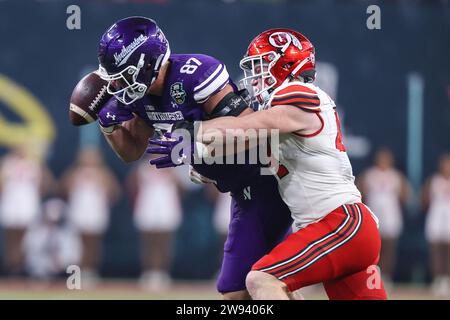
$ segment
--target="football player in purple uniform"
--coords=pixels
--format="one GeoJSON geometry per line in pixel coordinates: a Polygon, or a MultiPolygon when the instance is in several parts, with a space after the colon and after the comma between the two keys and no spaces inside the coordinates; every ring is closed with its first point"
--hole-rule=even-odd
{"type": "MultiPolygon", "coordinates": [[[[114,23],[102,36],[99,48],[100,76],[109,82],[108,92],[114,95],[101,110],[98,115],[100,127],[107,141],[121,159],[126,162],[135,161],[143,155],[148,146],[148,141],[154,133],[154,124],[171,124],[184,120],[191,121],[209,119],[222,116],[239,116],[254,112],[230,78],[225,65],[215,58],[200,54],[171,54],[168,41],[161,30],[153,20],[142,17],[129,17],[114,23]]],[[[208,181],[214,181],[220,192],[230,192],[232,197],[231,216],[228,237],[224,247],[224,256],[220,275],[217,284],[217,290],[223,294],[224,299],[250,299],[245,287],[245,278],[252,265],[281,241],[290,230],[292,222],[289,210],[280,197],[275,177],[260,175],[260,165],[239,164],[231,165],[202,165],[194,165],[194,175],[208,181]]],[[[177,166],[166,156],[153,161],[157,167],[177,166]]],[[[149,148],[148,153],[158,153],[158,148],[149,148]]]]}

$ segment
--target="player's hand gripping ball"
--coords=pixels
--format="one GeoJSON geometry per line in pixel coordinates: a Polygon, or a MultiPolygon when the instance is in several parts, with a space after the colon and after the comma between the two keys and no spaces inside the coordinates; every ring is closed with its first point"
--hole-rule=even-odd
{"type": "Polygon", "coordinates": [[[117,125],[121,124],[123,122],[133,119],[134,115],[131,110],[130,107],[126,106],[121,103],[113,97],[108,100],[108,102],[102,108],[98,114],[98,118],[99,124],[103,132],[107,133],[111,133],[115,129],[117,125]]]}

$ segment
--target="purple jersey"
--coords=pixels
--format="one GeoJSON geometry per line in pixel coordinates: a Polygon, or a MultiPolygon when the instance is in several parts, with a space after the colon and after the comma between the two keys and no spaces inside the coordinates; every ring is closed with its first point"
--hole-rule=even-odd
{"type": "Polygon", "coordinates": [[[169,59],[170,64],[164,84],[164,90],[161,96],[147,95],[133,105],[133,111],[139,115],[150,127],[155,123],[172,123],[176,121],[185,120],[194,121],[203,119],[204,113],[202,104],[210,97],[225,87],[231,80],[224,64],[214,58],[206,55],[196,54],[172,54],[169,59]]]}
{"type": "MultiPolygon", "coordinates": [[[[203,103],[211,96],[215,94],[229,84],[236,90],[236,87],[230,78],[224,64],[212,57],[200,54],[172,54],[169,59],[170,63],[164,84],[164,90],[162,96],[147,95],[132,105],[132,110],[150,126],[156,123],[171,123],[182,120],[194,121],[199,120],[204,120],[206,114],[203,109],[203,103]]],[[[259,174],[259,166],[242,164],[212,165],[200,164],[194,166],[195,170],[207,177],[216,181],[218,189],[222,192],[226,192],[241,189],[247,186],[251,178],[259,174]]]]}

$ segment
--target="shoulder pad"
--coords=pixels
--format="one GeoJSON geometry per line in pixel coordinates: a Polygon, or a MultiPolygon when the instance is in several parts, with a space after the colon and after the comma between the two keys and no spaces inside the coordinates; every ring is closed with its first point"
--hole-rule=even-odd
{"type": "Polygon", "coordinates": [[[318,93],[314,89],[308,86],[298,83],[289,83],[289,84],[279,87],[273,94],[269,102],[271,106],[282,105],[290,105],[298,107],[304,109],[312,111],[320,111],[320,106],[321,102],[318,93]]]}

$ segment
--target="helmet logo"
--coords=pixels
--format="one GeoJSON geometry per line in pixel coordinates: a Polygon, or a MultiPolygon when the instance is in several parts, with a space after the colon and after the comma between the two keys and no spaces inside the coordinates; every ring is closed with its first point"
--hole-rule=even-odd
{"type": "Polygon", "coordinates": [[[288,48],[291,43],[299,49],[301,50],[302,48],[300,41],[294,36],[291,34],[287,32],[275,32],[269,36],[269,43],[273,46],[277,48],[281,48],[283,52],[288,48]]]}
{"type": "Polygon", "coordinates": [[[116,66],[119,67],[126,63],[129,58],[141,45],[147,41],[148,37],[144,35],[140,35],[139,37],[134,39],[127,47],[123,46],[122,51],[121,49],[120,53],[115,53],[114,56],[116,66]]]}

